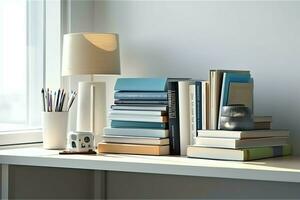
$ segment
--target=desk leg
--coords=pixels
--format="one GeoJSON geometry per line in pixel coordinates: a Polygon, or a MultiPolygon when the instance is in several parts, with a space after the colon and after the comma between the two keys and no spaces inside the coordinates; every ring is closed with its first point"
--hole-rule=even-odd
{"type": "Polygon", "coordinates": [[[106,171],[95,170],[94,173],[94,199],[107,199],[106,192],[107,192],[106,189],[107,189],[106,186],[107,183],[106,178],[106,171]]]}
{"type": "Polygon", "coordinates": [[[9,165],[5,164],[2,164],[1,167],[2,171],[1,169],[1,199],[8,199],[8,195],[9,187],[8,188],[9,180],[9,165]]]}

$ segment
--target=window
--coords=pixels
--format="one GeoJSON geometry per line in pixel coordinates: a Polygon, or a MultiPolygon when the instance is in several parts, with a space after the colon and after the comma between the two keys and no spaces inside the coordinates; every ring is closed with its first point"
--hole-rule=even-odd
{"type": "Polygon", "coordinates": [[[44,77],[44,22],[43,1],[33,0],[1,0],[0,3],[0,132],[6,131],[30,129],[34,129],[41,126],[41,98],[40,91],[43,85],[44,77]]]}

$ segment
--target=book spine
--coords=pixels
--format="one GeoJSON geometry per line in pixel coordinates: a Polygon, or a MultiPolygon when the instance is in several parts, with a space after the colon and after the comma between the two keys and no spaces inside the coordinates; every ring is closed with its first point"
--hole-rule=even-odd
{"type": "Polygon", "coordinates": [[[115,100],[114,103],[118,105],[119,104],[142,104],[140,105],[152,104],[167,105],[168,103],[167,99],[166,101],[160,100],[147,100],[149,101],[143,100],[115,100]]]}
{"type": "Polygon", "coordinates": [[[168,128],[167,123],[153,122],[147,122],[129,121],[124,121],[112,120],[111,123],[111,127],[114,128],[135,128],[158,129],[166,129],[168,128]]]}
{"type": "Polygon", "coordinates": [[[190,143],[190,139],[189,120],[189,81],[179,81],[178,84],[178,92],[179,112],[179,126],[180,132],[179,130],[180,142],[180,155],[186,155],[187,147],[190,143]]]}
{"type": "Polygon", "coordinates": [[[118,78],[114,88],[115,91],[163,91],[161,92],[166,91],[166,88],[167,78],[118,78]]]}
{"type": "Polygon", "coordinates": [[[128,100],[132,99],[133,100],[167,100],[167,92],[155,92],[157,93],[151,92],[115,92],[114,97],[115,99],[128,100]]]}
{"type": "Polygon", "coordinates": [[[195,98],[196,94],[195,93],[195,84],[191,84],[189,87],[189,99],[190,117],[190,144],[195,144],[196,139],[197,135],[196,124],[196,113],[195,98]]]}
{"type": "Polygon", "coordinates": [[[282,156],[286,156],[292,154],[292,146],[290,145],[286,145],[282,146],[265,147],[257,148],[253,148],[245,149],[244,152],[244,160],[252,160],[265,158],[282,156]]]}
{"type": "Polygon", "coordinates": [[[195,88],[196,90],[196,97],[195,95],[196,99],[195,98],[196,105],[196,130],[202,130],[202,82],[196,82],[195,88]]]}
{"type": "Polygon", "coordinates": [[[168,103],[169,111],[168,109],[169,115],[169,130],[170,148],[170,154],[173,155],[180,155],[180,147],[179,118],[179,114],[178,91],[178,82],[173,81],[175,82],[168,82],[168,103]]]}

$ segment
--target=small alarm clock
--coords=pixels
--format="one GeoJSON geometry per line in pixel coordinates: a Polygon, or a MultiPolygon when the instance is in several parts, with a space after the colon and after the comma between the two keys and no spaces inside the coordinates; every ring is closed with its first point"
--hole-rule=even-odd
{"type": "Polygon", "coordinates": [[[71,132],[68,137],[68,149],[69,151],[80,152],[84,152],[93,151],[94,149],[94,135],[90,132],[71,132]]]}

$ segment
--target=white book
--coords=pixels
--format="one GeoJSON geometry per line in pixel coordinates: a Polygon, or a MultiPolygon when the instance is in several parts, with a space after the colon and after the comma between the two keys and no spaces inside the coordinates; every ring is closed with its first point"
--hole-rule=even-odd
{"type": "Polygon", "coordinates": [[[288,137],[289,135],[289,131],[287,130],[258,130],[240,131],[236,131],[216,130],[198,130],[198,137],[206,137],[225,138],[233,138],[237,139],[252,138],[272,137],[288,137]]]}
{"type": "Polygon", "coordinates": [[[117,128],[105,127],[103,131],[104,135],[109,135],[128,136],[145,137],[164,138],[169,137],[169,132],[168,130],[158,129],[145,129],[137,128],[139,129],[133,128],[117,128]]]}
{"type": "Polygon", "coordinates": [[[180,154],[182,155],[186,155],[187,146],[189,145],[190,141],[189,119],[189,85],[190,81],[184,80],[186,81],[178,81],[178,86],[179,114],[179,122],[180,128],[179,126],[180,132],[180,154]]]}
{"type": "Polygon", "coordinates": [[[110,107],[114,110],[141,110],[146,111],[144,110],[155,111],[167,111],[167,106],[155,105],[148,106],[144,105],[138,105],[140,106],[134,105],[113,105],[110,107]]]}
{"type": "Polygon", "coordinates": [[[139,144],[156,145],[169,145],[169,138],[157,138],[143,137],[125,136],[119,136],[105,135],[102,137],[103,141],[103,142],[112,143],[118,143],[135,144],[139,144]]]}
{"type": "Polygon", "coordinates": [[[147,122],[168,122],[168,117],[166,116],[160,116],[142,115],[132,115],[114,114],[109,114],[108,117],[108,119],[113,120],[126,121],[130,121],[147,122]]]}
{"type": "Polygon", "coordinates": [[[168,114],[164,111],[152,111],[136,110],[111,110],[110,109],[109,114],[126,115],[141,115],[145,116],[143,115],[156,116],[160,116],[168,114]]]}
{"type": "Polygon", "coordinates": [[[207,114],[208,110],[207,112],[208,103],[207,98],[208,100],[208,81],[203,81],[202,84],[202,130],[206,130],[207,128],[207,123],[208,119],[207,114]]]}
{"type": "Polygon", "coordinates": [[[244,139],[242,140],[230,138],[221,138],[201,137],[197,137],[196,140],[196,146],[212,147],[221,148],[227,148],[238,149],[242,148],[261,147],[272,146],[287,145],[288,143],[288,137],[270,137],[262,138],[244,139]]]}
{"type": "Polygon", "coordinates": [[[189,106],[190,126],[190,144],[194,144],[197,136],[196,123],[196,91],[195,93],[196,86],[195,84],[191,84],[190,86],[189,84],[189,106]]]}

